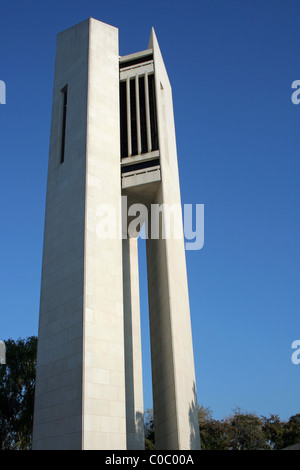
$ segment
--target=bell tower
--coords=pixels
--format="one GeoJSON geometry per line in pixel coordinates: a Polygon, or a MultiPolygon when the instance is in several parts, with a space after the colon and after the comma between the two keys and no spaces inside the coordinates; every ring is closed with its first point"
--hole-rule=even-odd
{"type": "Polygon", "coordinates": [[[37,373],[34,418],[33,449],[144,449],[142,370],[137,239],[122,219],[122,199],[126,198],[128,208],[141,203],[147,208],[147,265],[155,438],[156,449],[200,449],[194,364],[182,217],[176,218],[176,236],[164,236],[162,226],[153,231],[152,207],[169,208],[181,205],[171,85],[169,81],[155,33],[152,28],[148,49],[119,58],[117,28],[91,18],[57,35],[57,39],[47,189],[38,342],[37,373]],[[116,221],[116,233],[123,236],[103,238],[98,233],[99,209],[104,205],[111,206],[119,216],[116,221]]]}

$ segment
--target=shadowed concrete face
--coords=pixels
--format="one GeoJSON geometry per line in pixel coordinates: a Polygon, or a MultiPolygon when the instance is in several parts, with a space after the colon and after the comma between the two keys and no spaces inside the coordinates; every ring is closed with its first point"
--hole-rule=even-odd
{"type": "MultiPolygon", "coordinates": [[[[99,208],[110,205],[119,216],[122,212],[121,195],[126,196],[128,205],[143,203],[147,209],[147,221],[150,237],[154,222],[151,218],[151,204],[181,205],[171,88],[154,30],[152,30],[148,49],[120,58],[118,50],[118,29],[96,20],[90,19],[59,34],[57,40],[47,192],[41,294],[33,443],[34,449],[140,449],[144,448],[142,370],[137,240],[133,237],[99,237],[99,208]]],[[[177,237],[163,237],[160,227],[157,238],[147,240],[147,266],[156,449],[198,449],[200,445],[187,279],[182,220],[177,219],[177,237]]],[[[117,217],[115,223],[116,234],[121,233],[121,218],[117,217]]],[[[129,217],[125,225],[125,233],[133,219],[129,217]]]]}
{"type": "Polygon", "coordinates": [[[129,238],[123,240],[123,280],[124,302],[124,326],[125,348],[125,354],[126,418],[127,444],[127,449],[144,449],[143,398],[142,370],[141,349],[140,316],[139,289],[138,257],[137,242],[137,238],[129,238]]]}

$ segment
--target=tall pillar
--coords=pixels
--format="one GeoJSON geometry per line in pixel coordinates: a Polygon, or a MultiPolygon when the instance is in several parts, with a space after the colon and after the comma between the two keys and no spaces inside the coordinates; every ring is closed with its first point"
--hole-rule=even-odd
{"type": "MultiPolygon", "coordinates": [[[[147,240],[147,256],[152,366],[155,433],[156,449],[200,449],[196,388],[187,277],[183,229],[181,216],[176,218],[176,226],[164,240],[162,231],[158,240],[147,240]]],[[[156,101],[161,173],[161,183],[152,203],[165,204],[170,208],[174,207],[181,208],[181,204],[172,95],[172,91],[154,30],[152,30],[149,46],[153,51],[155,74],[156,101]]]]}
{"type": "Polygon", "coordinates": [[[59,34],[57,40],[49,162],[42,275],[33,440],[33,449],[126,449],[126,439],[123,299],[122,242],[119,238],[101,240],[97,231],[99,219],[98,208],[103,204],[111,204],[118,214],[120,206],[119,79],[118,29],[98,21],[90,19],[59,34]],[[65,128],[63,126],[62,91],[67,88],[68,95],[65,128]],[[63,161],[61,157],[62,134],[65,130],[65,145],[63,161]]]}
{"type": "MultiPolygon", "coordinates": [[[[137,239],[133,238],[121,239],[121,195],[127,196],[129,205],[142,202],[151,214],[152,204],[181,207],[174,120],[171,88],[155,34],[153,29],[148,49],[120,58],[118,50],[118,29],[93,19],[88,19],[58,35],[55,67],[44,237],[33,439],[33,449],[140,449],[144,448],[142,370],[137,239]],[[108,234],[103,231],[103,213],[108,207],[113,217],[113,233],[108,234]]],[[[164,237],[161,231],[157,238],[151,238],[152,219],[148,222],[147,259],[155,433],[156,449],[196,449],[200,447],[194,365],[182,218],[176,219],[176,236],[164,237]]]]}
{"type": "Polygon", "coordinates": [[[123,240],[123,281],[124,303],[124,324],[125,346],[125,374],[126,396],[126,413],[127,447],[128,450],[140,450],[144,449],[143,387],[142,378],[141,334],[140,321],[139,277],[138,262],[138,247],[137,238],[128,238],[123,240]]]}

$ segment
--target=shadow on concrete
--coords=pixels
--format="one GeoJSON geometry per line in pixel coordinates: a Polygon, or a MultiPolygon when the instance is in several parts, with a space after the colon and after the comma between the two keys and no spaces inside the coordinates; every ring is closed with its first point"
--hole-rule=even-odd
{"type": "Polygon", "coordinates": [[[131,263],[129,245],[129,240],[124,238],[122,247],[123,257],[123,278],[124,300],[124,340],[125,350],[125,391],[126,415],[127,450],[139,450],[144,449],[144,420],[143,413],[136,410],[134,379],[134,363],[133,340],[133,333],[132,302],[130,285],[131,273],[131,263]]]}
{"type": "Polygon", "coordinates": [[[200,450],[200,442],[199,421],[199,416],[198,418],[199,409],[197,401],[196,386],[194,381],[193,383],[193,399],[189,407],[189,413],[190,435],[190,449],[193,450],[200,450]]]}

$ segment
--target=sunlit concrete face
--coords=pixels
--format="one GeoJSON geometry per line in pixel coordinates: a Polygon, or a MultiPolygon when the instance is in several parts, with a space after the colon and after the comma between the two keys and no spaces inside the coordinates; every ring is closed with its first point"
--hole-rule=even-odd
{"type": "MultiPolygon", "coordinates": [[[[171,88],[155,34],[152,30],[148,49],[120,58],[118,50],[118,29],[93,19],[89,19],[59,34],[57,38],[45,223],[33,440],[33,449],[144,449],[142,369],[137,239],[128,237],[99,237],[99,206],[112,205],[117,215],[122,213],[121,196],[126,196],[128,204],[143,203],[149,208],[153,204],[181,204],[171,88]]],[[[199,449],[199,434],[195,377],[183,232],[180,226],[182,237],[147,239],[147,264],[156,449],[199,449]]],[[[121,233],[121,218],[116,219],[116,233],[121,233]]],[[[153,222],[150,217],[147,222],[150,229],[153,222]]]]}

